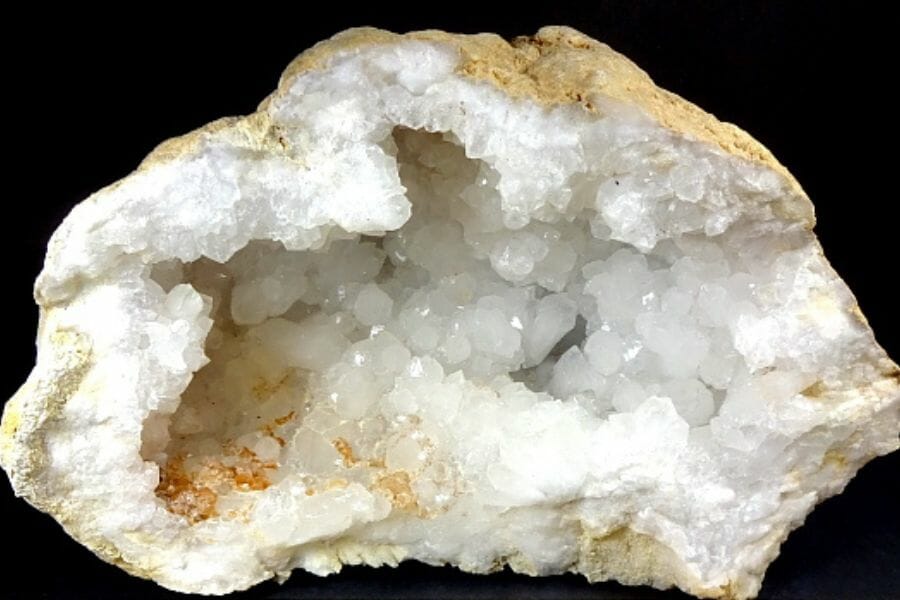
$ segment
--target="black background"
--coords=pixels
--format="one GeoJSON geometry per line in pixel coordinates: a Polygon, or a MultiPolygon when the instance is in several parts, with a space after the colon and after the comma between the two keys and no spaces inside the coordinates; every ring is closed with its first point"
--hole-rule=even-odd
{"type": "MultiPolygon", "coordinates": [[[[543,24],[571,24],[637,61],[660,84],[757,136],[797,177],[817,205],[818,234],[833,265],[853,289],[878,338],[892,356],[900,356],[895,295],[897,222],[893,217],[896,201],[895,97],[886,88],[897,72],[891,34],[879,26],[893,19],[870,8],[863,15],[851,4],[619,2],[572,10],[560,7],[529,10],[523,5],[503,15],[486,14],[484,7],[449,5],[409,14],[382,4],[364,13],[339,5],[322,17],[310,8],[290,16],[264,3],[220,13],[217,18],[190,19],[180,10],[145,7],[133,16],[102,14],[107,26],[84,15],[33,15],[6,22],[24,39],[5,53],[6,180],[13,184],[5,203],[3,246],[7,346],[0,398],[10,396],[31,369],[37,312],[29,293],[50,234],[73,205],[93,191],[127,174],[155,144],[224,115],[249,113],[274,87],[281,69],[303,48],[348,26],[375,25],[398,31],[434,27],[463,32],[494,31],[506,37],[532,33],[543,24]]],[[[767,575],[762,598],[900,598],[900,535],[897,521],[899,460],[896,453],[867,465],[841,496],[824,503],[788,541],[767,575]]],[[[576,576],[533,579],[508,573],[478,576],[406,563],[397,570],[352,568],[324,580],[298,572],[283,587],[269,582],[235,598],[684,598],[683,594],[608,584],[589,585],[576,576]]],[[[2,590],[16,597],[177,597],[152,583],[136,579],[102,562],[66,536],[54,521],[14,499],[6,481],[0,485],[4,549],[2,590]]]]}

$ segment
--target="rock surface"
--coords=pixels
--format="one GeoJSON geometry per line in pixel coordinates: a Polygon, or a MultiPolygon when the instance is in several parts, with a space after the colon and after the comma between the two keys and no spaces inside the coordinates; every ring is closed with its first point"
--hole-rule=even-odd
{"type": "Polygon", "coordinates": [[[505,566],[534,575],[576,571],[591,579],[682,588],[700,597],[753,597],[781,542],[822,499],[840,491],[862,463],[899,447],[900,372],[876,343],[846,286],[828,266],[812,233],[813,208],[797,182],[753,138],[660,88],[623,56],[569,28],[547,28],[510,45],[493,35],[458,36],[426,31],[403,36],[367,29],[348,31],[302,54],[288,67],[276,92],[250,117],[225,119],[158,147],[137,172],[78,205],[53,237],[35,295],[42,308],[37,366],[3,413],[0,459],[18,494],[58,519],[72,535],[105,559],[176,590],[220,594],[301,568],[324,575],[348,564],[392,565],[407,558],[485,573],[505,566]]]}

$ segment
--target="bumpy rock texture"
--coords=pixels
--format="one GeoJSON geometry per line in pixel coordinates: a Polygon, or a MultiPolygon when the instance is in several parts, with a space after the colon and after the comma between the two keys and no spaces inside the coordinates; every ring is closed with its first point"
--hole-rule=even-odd
{"type": "Polygon", "coordinates": [[[678,587],[703,597],[752,597],[780,544],[820,500],[840,491],[863,462],[898,448],[899,371],[875,342],[848,289],[829,267],[812,233],[813,207],[792,177],[753,138],[661,89],[623,56],[569,28],[548,28],[510,45],[493,35],[459,36],[427,31],[403,36],[367,29],[349,31],[311,49],[289,65],[276,92],[250,117],[225,119],[159,147],[136,172],[78,205],[53,237],[35,292],[42,309],[37,366],[4,411],[0,458],[18,493],[59,520],[70,533],[105,559],[176,590],[223,594],[299,568],[326,575],[348,564],[393,565],[407,558],[485,573],[505,566],[534,575],[576,571],[591,579],[678,587]]]}

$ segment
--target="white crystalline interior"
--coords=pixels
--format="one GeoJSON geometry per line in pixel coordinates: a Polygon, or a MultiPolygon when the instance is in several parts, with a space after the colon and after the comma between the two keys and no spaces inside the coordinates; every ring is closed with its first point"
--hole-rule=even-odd
{"type": "Polygon", "coordinates": [[[651,536],[673,552],[688,575],[714,585],[768,560],[747,550],[798,522],[827,486],[824,480],[804,488],[789,473],[816,473],[830,447],[854,432],[825,432],[834,409],[816,401],[816,389],[870,375],[862,365],[848,376],[846,367],[869,360],[870,334],[846,313],[853,297],[827,267],[804,224],[781,216],[789,190],[774,173],[678,137],[629,108],[598,99],[599,117],[573,107],[544,108],[454,75],[455,53],[433,44],[412,42],[335,59],[328,69],[303,75],[267,108],[285,143],[283,154],[246,147],[226,136],[211,136],[196,154],[136,175],[98,201],[78,208],[59,234],[68,251],[49,261],[40,287],[49,299],[80,295],[54,325],[97,323],[88,333],[101,360],[89,377],[118,403],[98,407],[76,396],[64,409],[80,433],[61,432],[48,442],[53,470],[75,503],[101,508],[95,530],[116,544],[125,560],[143,561],[147,544],[158,549],[150,567],[168,586],[210,592],[226,591],[296,567],[327,574],[344,562],[393,563],[405,557],[485,572],[509,560],[519,569],[545,574],[576,568],[582,533],[629,529],[651,536]],[[102,454],[87,462],[93,439],[109,440],[102,454]]]}

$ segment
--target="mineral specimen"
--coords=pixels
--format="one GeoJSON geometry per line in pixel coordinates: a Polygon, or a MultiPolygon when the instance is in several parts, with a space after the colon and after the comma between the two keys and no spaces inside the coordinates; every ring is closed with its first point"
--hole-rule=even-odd
{"type": "Polygon", "coordinates": [[[591,579],[677,587],[702,597],[753,597],[780,544],[820,500],[840,491],[863,462],[898,448],[900,373],[874,340],[848,289],[827,264],[812,232],[813,207],[793,177],[753,138],[660,88],[626,58],[570,28],[548,28],[510,45],[493,35],[459,36],[427,31],[401,36],[366,28],[346,32],[304,53],[288,67],[277,90],[249,117],[224,119],[158,147],[135,173],[79,204],[55,233],[35,291],[41,312],[37,366],[4,411],[0,458],[18,494],[58,519],[73,536],[108,561],[175,590],[219,594],[302,568],[324,576],[345,564],[394,565],[406,558],[484,573],[504,567],[535,575],[575,571],[591,579]]]}

